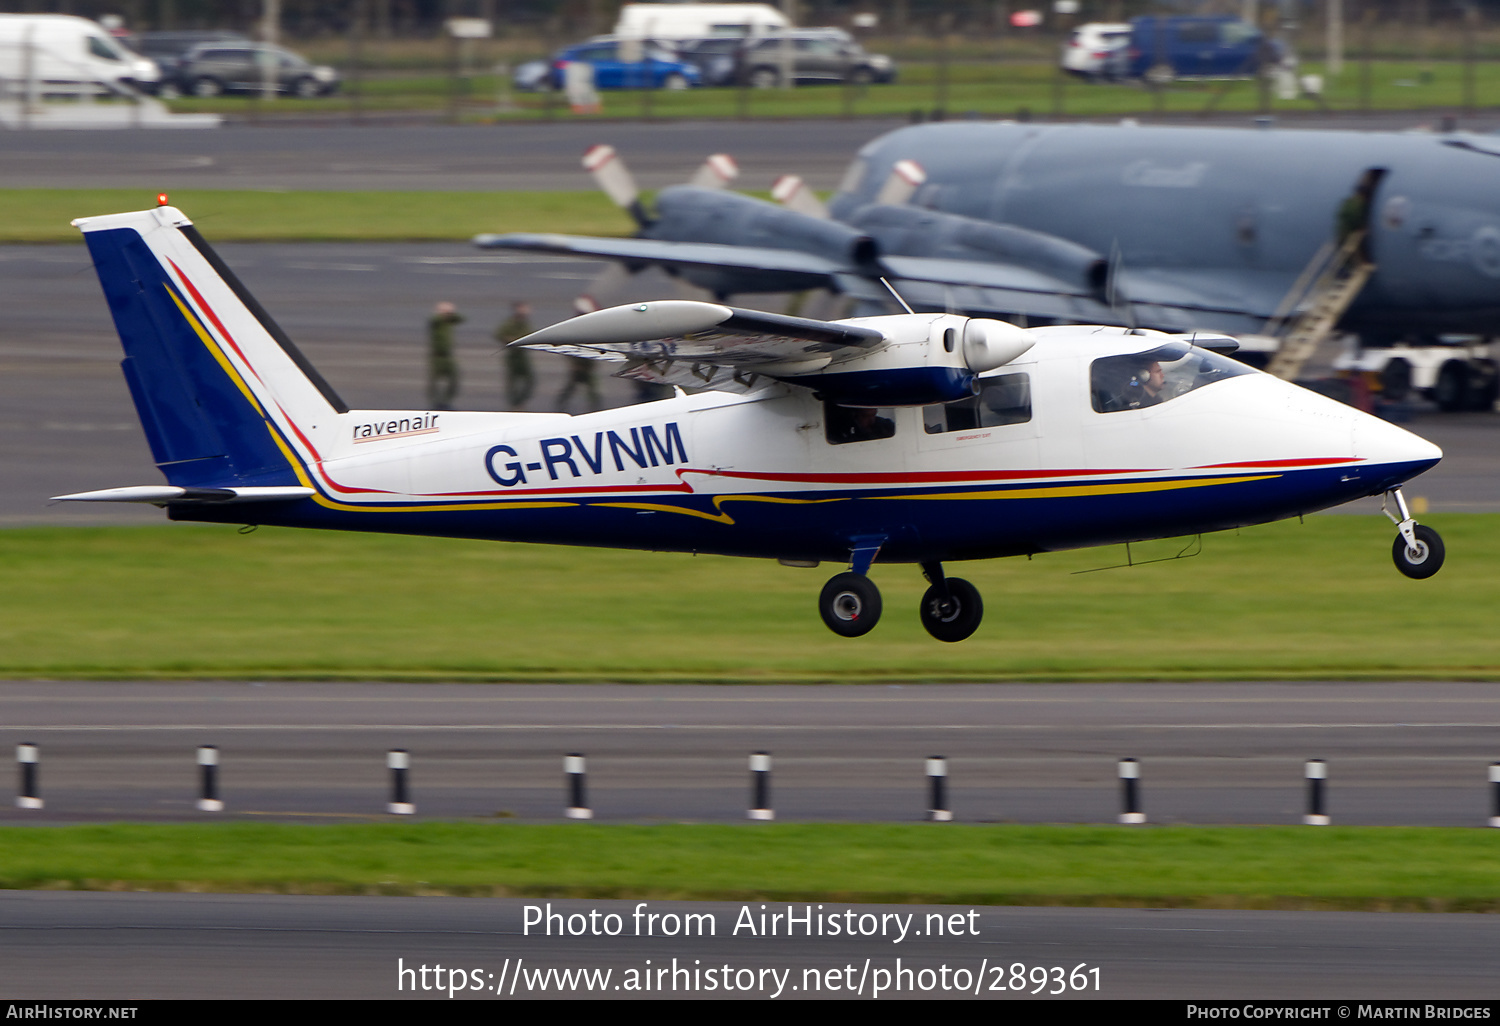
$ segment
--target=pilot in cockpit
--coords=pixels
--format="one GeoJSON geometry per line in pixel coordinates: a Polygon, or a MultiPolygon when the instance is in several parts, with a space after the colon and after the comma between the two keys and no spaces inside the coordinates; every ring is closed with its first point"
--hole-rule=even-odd
{"type": "Polygon", "coordinates": [[[1165,401],[1167,397],[1164,392],[1166,382],[1165,373],[1159,361],[1151,361],[1137,367],[1129,377],[1119,395],[1117,409],[1139,409],[1157,405],[1165,401]]]}

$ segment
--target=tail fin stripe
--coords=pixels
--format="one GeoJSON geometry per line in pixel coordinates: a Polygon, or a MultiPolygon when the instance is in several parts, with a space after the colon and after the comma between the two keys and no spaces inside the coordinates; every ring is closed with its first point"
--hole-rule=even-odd
{"type": "MultiPolygon", "coordinates": [[[[218,333],[239,358],[249,372],[264,387],[265,383],[255,368],[211,306],[176,262],[168,256],[167,260],[198,308],[216,328],[218,333]]],[[[321,456],[307,437],[297,426],[294,420],[280,403],[276,403],[276,409],[297,437],[312,455],[314,461],[321,461],[321,456]]],[[[266,416],[265,406],[251,397],[259,412],[266,416]]],[[[208,345],[208,337],[196,324],[195,329],[208,345]]],[[[242,390],[249,394],[238,375],[233,375],[242,390]]],[[[231,375],[233,371],[221,358],[220,362],[231,375]]]]}
{"type": "Polygon", "coordinates": [[[239,357],[241,361],[250,372],[259,381],[262,381],[256,370],[212,308],[204,299],[198,290],[176,262],[167,256],[167,261],[175,272],[178,279],[191,296],[197,308],[201,310],[212,323],[218,332],[239,357]]]}
{"type": "Polygon", "coordinates": [[[211,355],[263,419],[269,420],[263,405],[246,383],[238,370],[226,356],[205,328],[200,320],[178,294],[176,290],[169,287],[167,293],[182,314],[189,325],[211,355]]]}
{"type": "MultiPolygon", "coordinates": [[[[316,487],[305,472],[303,458],[287,443],[275,422],[268,416],[264,407],[244,380],[242,376],[212,338],[199,319],[171,286],[166,284],[167,293],[210,354],[260,415],[272,440],[288,461],[297,478],[306,487],[316,487]]],[[[204,308],[218,325],[218,320],[204,303],[204,308]]]]}
{"type": "Polygon", "coordinates": [[[180,226],[178,230],[199,253],[270,336],[338,413],[348,413],[349,408],[317,370],[212,248],[191,223],[180,226]]]}

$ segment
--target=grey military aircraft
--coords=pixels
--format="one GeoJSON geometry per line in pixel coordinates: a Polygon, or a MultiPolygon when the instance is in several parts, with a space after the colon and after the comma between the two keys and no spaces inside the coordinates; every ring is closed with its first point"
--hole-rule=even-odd
{"type": "Polygon", "coordinates": [[[948,122],[904,128],[881,136],[860,150],[826,211],[798,209],[723,190],[679,185],[659,192],[653,210],[632,202],[640,230],[629,239],[533,234],[481,235],[477,245],[598,256],[633,267],[658,266],[717,295],[826,288],[872,307],[890,302],[886,278],[913,307],[1043,323],[1116,324],[1170,331],[1257,332],[1266,325],[1319,249],[1334,236],[1337,213],[1364,184],[1354,209],[1368,232],[1364,246],[1376,269],[1339,324],[1377,343],[1412,333],[1500,334],[1500,138],[1462,133],[1385,133],[1117,125],[948,122]],[[892,176],[916,162],[925,174],[890,202],[892,176]]]}

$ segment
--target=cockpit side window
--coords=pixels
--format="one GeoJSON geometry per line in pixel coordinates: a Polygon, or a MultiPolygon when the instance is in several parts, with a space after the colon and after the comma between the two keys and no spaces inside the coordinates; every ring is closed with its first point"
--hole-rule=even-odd
{"type": "Polygon", "coordinates": [[[1173,342],[1139,354],[1107,357],[1096,360],[1091,364],[1090,385],[1093,410],[1102,414],[1155,406],[1225,378],[1253,373],[1252,369],[1225,356],[1181,342],[1173,342]]]}

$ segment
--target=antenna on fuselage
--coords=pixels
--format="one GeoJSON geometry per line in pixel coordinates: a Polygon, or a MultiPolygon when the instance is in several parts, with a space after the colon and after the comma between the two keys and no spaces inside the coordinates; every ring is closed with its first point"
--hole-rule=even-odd
{"type": "Polygon", "coordinates": [[[905,311],[905,312],[913,315],[914,311],[901,296],[890,282],[883,276],[878,279],[891,294],[905,311]]]}

